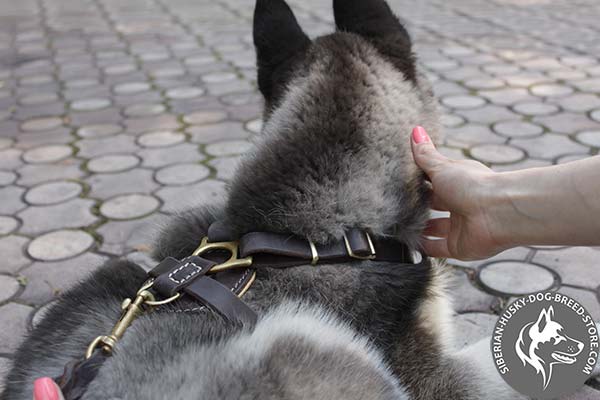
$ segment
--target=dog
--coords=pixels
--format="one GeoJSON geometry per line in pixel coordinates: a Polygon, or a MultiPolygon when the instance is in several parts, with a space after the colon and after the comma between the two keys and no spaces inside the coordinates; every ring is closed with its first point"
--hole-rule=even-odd
{"type": "MultiPolygon", "coordinates": [[[[454,354],[450,345],[450,303],[445,289],[447,280],[440,263],[398,266],[388,262],[361,261],[352,263],[259,270],[255,282],[242,299],[260,315],[255,327],[227,322],[207,308],[172,304],[143,315],[134,322],[86,390],[83,399],[346,399],[401,400],[408,399],[499,400],[520,398],[496,374],[487,342],[454,354]]],[[[436,103],[430,86],[417,66],[408,33],[384,0],[333,0],[337,32],[311,40],[302,30],[288,5],[282,0],[256,0],[253,34],[257,55],[258,85],[265,101],[263,129],[255,150],[242,161],[222,203],[203,205],[175,216],[157,239],[153,254],[157,261],[170,257],[181,259],[191,254],[214,221],[221,221],[238,235],[257,230],[298,236],[322,244],[341,237],[348,228],[368,229],[375,236],[392,237],[415,250],[428,215],[427,182],[412,160],[409,133],[419,123],[435,138],[439,131],[436,103]]],[[[146,277],[141,268],[129,261],[113,260],[61,296],[17,351],[1,400],[30,400],[35,377],[60,375],[66,362],[81,356],[91,339],[110,330],[120,314],[121,300],[133,296],[146,277]]]]}
{"type": "Polygon", "coordinates": [[[577,361],[576,357],[580,354],[584,347],[582,342],[566,335],[564,327],[558,322],[553,319],[554,315],[554,308],[551,306],[546,309],[542,309],[536,321],[526,324],[521,330],[515,348],[517,354],[524,366],[528,364],[535,369],[537,373],[541,374],[543,382],[543,388],[546,389],[551,380],[554,366],[558,364],[563,364],[570,365],[577,361]]]}

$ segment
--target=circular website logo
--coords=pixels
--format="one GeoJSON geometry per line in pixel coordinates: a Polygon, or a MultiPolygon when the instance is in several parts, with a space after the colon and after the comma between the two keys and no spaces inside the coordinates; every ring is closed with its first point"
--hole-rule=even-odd
{"type": "Polygon", "coordinates": [[[522,297],[511,303],[500,317],[494,329],[491,344],[492,353],[497,370],[508,384],[520,393],[539,399],[553,399],[576,392],[591,375],[597,362],[600,349],[597,326],[591,316],[580,303],[565,295],[555,292],[541,292],[522,297]]]}

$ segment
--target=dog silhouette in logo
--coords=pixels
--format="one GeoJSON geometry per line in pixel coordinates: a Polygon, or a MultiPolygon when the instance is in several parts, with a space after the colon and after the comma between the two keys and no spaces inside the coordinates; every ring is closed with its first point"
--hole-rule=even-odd
{"type": "Polygon", "coordinates": [[[528,323],[521,330],[518,339],[515,345],[516,352],[524,366],[528,364],[541,374],[543,379],[543,389],[545,390],[551,381],[554,364],[564,364],[569,365],[577,362],[576,357],[580,354],[584,347],[583,343],[567,335],[563,326],[558,322],[554,320],[554,308],[551,306],[546,309],[542,309],[537,321],[528,323]]]}

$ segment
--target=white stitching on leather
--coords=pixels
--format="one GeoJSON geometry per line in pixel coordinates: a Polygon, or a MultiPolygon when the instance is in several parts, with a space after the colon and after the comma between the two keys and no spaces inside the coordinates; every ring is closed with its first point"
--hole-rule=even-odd
{"type": "Polygon", "coordinates": [[[250,271],[251,270],[247,269],[241,278],[237,282],[233,288],[230,290],[234,293],[245,279],[247,275],[250,271]]]}
{"type": "Polygon", "coordinates": [[[183,283],[200,272],[201,272],[203,268],[191,261],[189,261],[177,269],[176,269],[170,273],[169,272],[168,278],[172,281],[177,284],[179,284],[183,283]],[[196,269],[180,280],[174,279],[173,276],[190,265],[196,268],[196,269]]]}

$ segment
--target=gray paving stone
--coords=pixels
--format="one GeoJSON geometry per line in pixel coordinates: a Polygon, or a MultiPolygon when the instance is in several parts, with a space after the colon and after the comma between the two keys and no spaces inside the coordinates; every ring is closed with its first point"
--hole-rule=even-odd
{"type": "Polygon", "coordinates": [[[216,156],[225,156],[230,155],[243,154],[249,151],[253,146],[250,142],[242,140],[234,140],[230,141],[221,141],[210,144],[206,147],[206,153],[216,156]]]}
{"type": "Polygon", "coordinates": [[[542,97],[556,97],[565,96],[570,94],[575,91],[570,86],[558,84],[538,84],[540,85],[535,85],[530,88],[531,93],[537,96],[542,97]]]}
{"type": "Polygon", "coordinates": [[[24,269],[21,273],[27,280],[27,285],[24,291],[20,296],[23,301],[32,304],[40,305],[54,299],[66,290],[70,288],[85,278],[105,262],[107,258],[89,252],[71,259],[55,262],[43,262],[39,261],[24,269]]]}
{"type": "Polygon", "coordinates": [[[0,326],[4,327],[0,331],[0,353],[9,353],[15,351],[24,337],[27,331],[27,322],[30,314],[33,310],[33,308],[25,305],[14,303],[8,303],[0,307],[0,326]]]}
{"type": "Polygon", "coordinates": [[[37,237],[30,242],[27,249],[29,255],[36,259],[44,261],[54,261],[73,257],[84,252],[90,248],[94,242],[94,238],[86,232],[79,230],[57,230],[59,231],[50,232],[37,237]]]}
{"type": "Polygon", "coordinates": [[[191,141],[195,143],[203,143],[201,144],[211,143],[219,141],[245,139],[249,137],[250,133],[245,130],[242,123],[232,122],[224,122],[222,123],[198,126],[193,126],[185,130],[192,136],[191,141]]]}
{"type": "Polygon", "coordinates": [[[149,103],[147,104],[136,104],[125,108],[124,112],[126,116],[133,117],[143,117],[157,115],[162,113],[166,111],[166,107],[161,104],[155,104],[149,103]]]}
{"type": "Polygon", "coordinates": [[[600,128],[599,130],[589,131],[585,131],[581,132],[576,135],[577,140],[582,143],[593,147],[600,147],[600,128]]]}
{"type": "Polygon", "coordinates": [[[182,143],[168,148],[168,151],[162,148],[146,148],[137,152],[137,153],[142,159],[142,167],[158,168],[177,163],[185,163],[201,161],[205,158],[200,152],[197,145],[186,143],[182,143]]]}
{"type": "Polygon", "coordinates": [[[537,71],[546,71],[554,69],[560,69],[564,66],[557,60],[553,58],[539,57],[541,58],[535,58],[530,60],[524,61],[519,64],[526,68],[537,71]]]}
{"type": "Polygon", "coordinates": [[[1,171],[0,169],[0,187],[9,185],[14,182],[17,178],[16,174],[14,172],[8,171],[1,171]]]}
{"type": "Polygon", "coordinates": [[[123,129],[120,125],[114,124],[98,124],[94,125],[83,126],[76,132],[80,137],[87,138],[97,138],[101,137],[114,135],[123,131],[123,129]]]}
{"type": "Polygon", "coordinates": [[[57,93],[49,92],[44,93],[38,93],[28,94],[23,96],[18,100],[21,104],[26,106],[33,105],[38,105],[53,102],[59,100],[59,97],[57,93]]]}
{"type": "Polygon", "coordinates": [[[573,141],[563,135],[548,134],[533,138],[512,140],[511,144],[526,151],[529,156],[532,157],[550,160],[563,155],[572,154],[585,154],[589,153],[589,148],[573,141]]]}
{"type": "Polygon", "coordinates": [[[564,284],[579,286],[590,289],[594,289],[600,285],[600,274],[598,274],[598,251],[591,248],[583,247],[573,247],[562,249],[536,252],[533,261],[547,266],[558,272],[562,278],[564,284]]]}
{"type": "Polygon", "coordinates": [[[570,81],[574,80],[583,79],[587,77],[586,73],[582,71],[570,69],[558,69],[556,70],[548,71],[547,74],[550,77],[557,80],[570,81]]]}
{"type": "Polygon", "coordinates": [[[94,111],[104,109],[111,105],[111,100],[104,98],[92,98],[88,99],[77,100],[71,103],[71,109],[75,111],[94,111]]]}
{"type": "Polygon", "coordinates": [[[4,237],[0,237],[0,252],[3,256],[3,261],[0,265],[0,272],[5,273],[16,273],[21,268],[31,262],[26,256],[24,252],[25,246],[29,243],[29,239],[19,236],[11,235],[4,237]]]}
{"type": "Polygon", "coordinates": [[[156,194],[163,202],[162,211],[169,213],[179,212],[185,209],[190,208],[199,204],[218,204],[224,202],[225,192],[225,183],[214,180],[207,180],[195,184],[184,186],[172,186],[159,189],[156,194]]]}
{"type": "Polygon", "coordinates": [[[234,176],[235,171],[242,157],[236,156],[229,157],[221,157],[213,159],[208,163],[217,170],[217,178],[225,180],[231,180],[234,176]]]}
{"type": "Polygon", "coordinates": [[[452,274],[452,278],[450,282],[449,291],[452,295],[453,299],[453,306],[455,311],[459,313],[478,311],[485,312],[490,312],[492,306],[495,302],[496,298],[475,287],[473,281],[469,277],[466,271],[454,269],[452,274]]]}
{"type": "Polygon", "coordinates": [[[126,131],[130,134],[136,134],[153,131],[166,130],[175,130],[180,128],[180,123],[175,115],[169,114],[163,114],[156,116],[151,116],[142,118],[128,119],[125,121],[126,127],[126,131]]]}
{"type": "Polygon", "coordinates": [[[135,143],[135,137],[124,135],[117,135],[115,136],[111,136],[94,139],[83,139],[76,142],[76,145],[79,149],[78,156],[85,158],[92,158],[103,155],[114,154],[115,152],[122,153],[129,153],[138,150],[139,148],[135,143]]]}
{"type": "Polygon", "coordinates": [[[56,117],[43,117],[41,118],[34,118],[26,121],[20,126],[23,131],[35,132],[53,129],[59,127],[63,125],[63,119],[56,117]]]}
{"type": "Polygon", "coordinates": [[[89,161],[87,165],[88,170],[95,173],[106,173],[121,172],[132,168],[136,166],[140,163],[140,159],[134,155],[128,154],[116,154],[114,155],[107,155],[94,158],[89,161]]]}
{"type": "Polygon", "coordinates": [[[455,349],[461,349],[468,345],[478,342],[480,340],[490,337],[493,331],[493,329],[498,319],[498,316],[486,313],[475,312],[473,313],[469,313],[457,315],[452,318],[452,322],[456,332],[460,332],[460,334],[455,335],[453,344],[455,349]]]}
{"type": "Polygon", "coordinates": [[[70,146],[64,145],[49,145],[47,146],[43,146],[31,149],[27,151],[23,154],[23,159],[28,163],[47,163],[59,161],[66,158],[71,157],[73,150],[70,146]]]}
{"type": "Polygon", "coordinates": [[[186,163],[188,164],[176,164],[165,167],[157,171],[154,178],[160,183],[166,185],[185,185],[199,181],[209,176],[210,172],[208,168],[200,164],[186,163]]]}
{"type": "Polygon", "coordinates": [[[521,72],[513,74],[502,76],[502,79],[507,82],[509,86],[516,87],[528,87],[535,84],[539,84],[552,81],[549,77],[541,73],[529,72],[521,72]]]}
{"type": "Polygon", "coordinates": [[[480,107],[485,104],[485,100],[481,97],[469,95],[454,95],[450,96],[442,97],[441,101],[445,106],[458,109],[468,109],[480,107]]]}
{"type": "Polygon", "coordinates": [[[77,196],[82,192],[82,188],[78,183],[67,181],[57,181],[55,182],[48,182],[32,188],[28,190],[24,197],[27,202],[34,205],[46,205],[59,203],[68,200],[77,196]]]}
{"type": "Polygon", "coordinates": [[[13,277],[5,275],[0,275],[0,303],[7,301],[17,293],[20,287],[19,281],[13,277]]]}
{"type": "Polygon", "coordinates": [[[119,64],[115,65],[111,65],[104,68],[104,73],[107,75],[118,75],[127,74],[132,72],[136,70],[137,68],[135,65],[131,64],[119,64]]]}
{"type": "Polygon", "coordinates": [[[535,117],[533,121],[545,126],[554,132],[560,133],[571,134],[580,131],[590,129],[598,129],[598,123],[588,118],[585,114],[563,112],[555,115],[535,117]]]}
{"type": "Polygon", "coordinates": [[[553,114],[559,111],[559,107],[553,104],[544,103],[538,102],[527,102],[523,103],[520,103],[513,106],[513,109],[517,112],[523,115],[530,116],[536,116],[553,114]]]}
{"type": "Polygon", "coordinates": [[[115,197],[103,203],[100,207],[100,212],[105,216],[112,219],[122,220],[127,219],[133,219],[141,217],[154,211],[160,204],[158,200],[152,196],[140,194],[128,194],[115,197]]]}
{"type": "Polygon", "coordinates": [[[552,288],[556,284],[553,274],[547,270],[537,265],[524,262],[510,261],[500,261],[488,265],[479,271],[479,278],[483,284],[500,293],[515,295],[522,295],[552,288]]]}
{"type": "Polygon", "coordinates": [[[501,144],[507,142],[506,138],[496,134],[487,126],[471,124],[454,128],[449,128],[445,129],[445,144],[451,147],[469,148],[474,145],[481,144],[501,144]]]}
{"type": "Polygon", "coordinates": [[[144,92],[148,91],[152,88],[150,84],[146,82],[127,82],[118,84],[113,87],[113,91],[117,94],[132,94],[144,92]]]}
{"type": "Polygon", "coordinates": [[[62,164],[30,165],[26,165],[19,169],[20,178],[17,181],[18,185],[31,186],[48,181],[64,179],[77,179],[83,175],[83,172],[80,170],[78,162],[73,161],[68,164],[62,164]]]}
{"type": "Polygon", "coordinates": [[[4,214],[8,215],[13,214],[26,207],[26,205],[21,199],[25,189],[15,186],[8,186],[0,188],[0,199],[3,199],[0,202],[0,214],[4,214]]]}
{"type": "Polygon", "coordinates": [[[585,92],[594,93],[600,93],[600,78],[592,78],[588,79],[576,81],[571,82],[575,87],[581,91],[585,92]]]}
{"type": "Polygon", "coordinates": [[[197,125],[212,124],[218,122],[224,121],[227,117],[227,113],[221,110],[217,110],[213,111],[199,111],[195,112],[185,115],[183,119],[185,123],[192,125],[197,125]]]}
{"type": "Polygon", "coordinates": [[[514,163],[525,158],[525,153],[520,149],[508,145],[490,144],[481,144],[483,145],[478,145],[471,148],[470,153],[472,157],[480,161],[493,164],[505,164],[514,163]]]}
{"type": "Polygon", "coordinates": [[[167,216],[155,213],[147,217],[130,220],[116,221],[110,221],[100,227],[97,231],[103,238],[101,249],[104,252],[120,256],[132,251],[149,251],[156,238],[159,226],[164,226],[167,216]]]}
{"type": "Polygon", "coordinates": [[[75,198],[63,203],[46,206],[31,206],[20,212],[17,216],[22,220],[22,225],[18,232],[28,235],[34,235],[55,230],[67,228],[81,228],[92,224],[98,221],[97,217],[90,212],[95,203],[93,200],[87,199],[75,198]]]}
{"type": "Polygon", "coordinates": [[[569,111],[580,112],[585,112],[600,107],[600,97],[596,95],[583,93],[578,93],[571,95],[553,100],[564,109],[569,111]]]}
{"type": "Polygon", "coordinates": [[[497,133],[503,136],[511,138],[515,138],[532,137],[537,136],[542,134],[544,130],[541,126],[529,122],[514,120],[512,121],[506,121],[497,123],[493,126],[493,130],[497,133]]]}
{"type": "Polygon", "coordinates": [[[148,193],[154,191],[159,185],[153,179],[153,172],[147,169],[135,168],[124,172],[109,174],[103,174],[93,175],[85,179],[91,187],[90,196],[103,199],[106,199],[117,195],[135,193],[148,193]]]}
{"type": "Polygon", "coordinates": [[[145,147],[166,147],[181,143],[185,140],[185,135],[181,133],[177,132],[167,131],[160,131],[158,132],[152,132],[141,135],[138,139],[139,144],[145,147]]]}
{"type": "Polygon", "coordinates": [[[504,88],[506,89],[491,90],[479,91],[480,95],[486,98],[491,102],[495,104],[502,105],[509,105],[518,103],[523,102],[528,102],[535,101],[536,97],[532,96],[526,89],[520,88],[504,88]]]}
{"type": "Polygon", "coordinates": [[[19,167],[22,163],[21,159],[22,151],[18,149],[8,148],[0,151],[0,169],[10,170],[19,167]]]}
{"type": "Polygon", "coordinates": [[[201,79],[206,83],[217,83],[228,82],[236,79],[237,77],[235,73],[229,72],[214,72],[216,73],[207,74],[202,76],[201,79]]]}
{"type": "Polygon", "coordinates": [[[464,85],[468,88],[473,90],[492,89],[497,89],[506,85],[501,79],[490,77],[485,78],[478,78],[470,79],[464,82],[464,85]]]}
{"type": "Polygon", "coordinates": [[[592,111],[590,115],[593,120],[599,122],[600,122],[600,109],[598,110],[596,110],[592,111]]]}
{"type": "Polygon", "coordinates": [[[13,145],[14,141],[12,139],[8,138],[0,137],[0,150],[4,150],[9,148],[13,145]]]}
{"type": "Polygon", "coordinates": [[[171,99],[188,99],[201,96],[206,92],[202,88],[196,87],[182,87],[180,88],[175,88],[167,90],[165,93],[166,96],[171,99]]]}
{"type": "Polygon", "coordinates": [[[7,216],[0,216],[0,235],[6,235],[11,233],[18,227],[19,223],[15,218],[7,216]]]}

